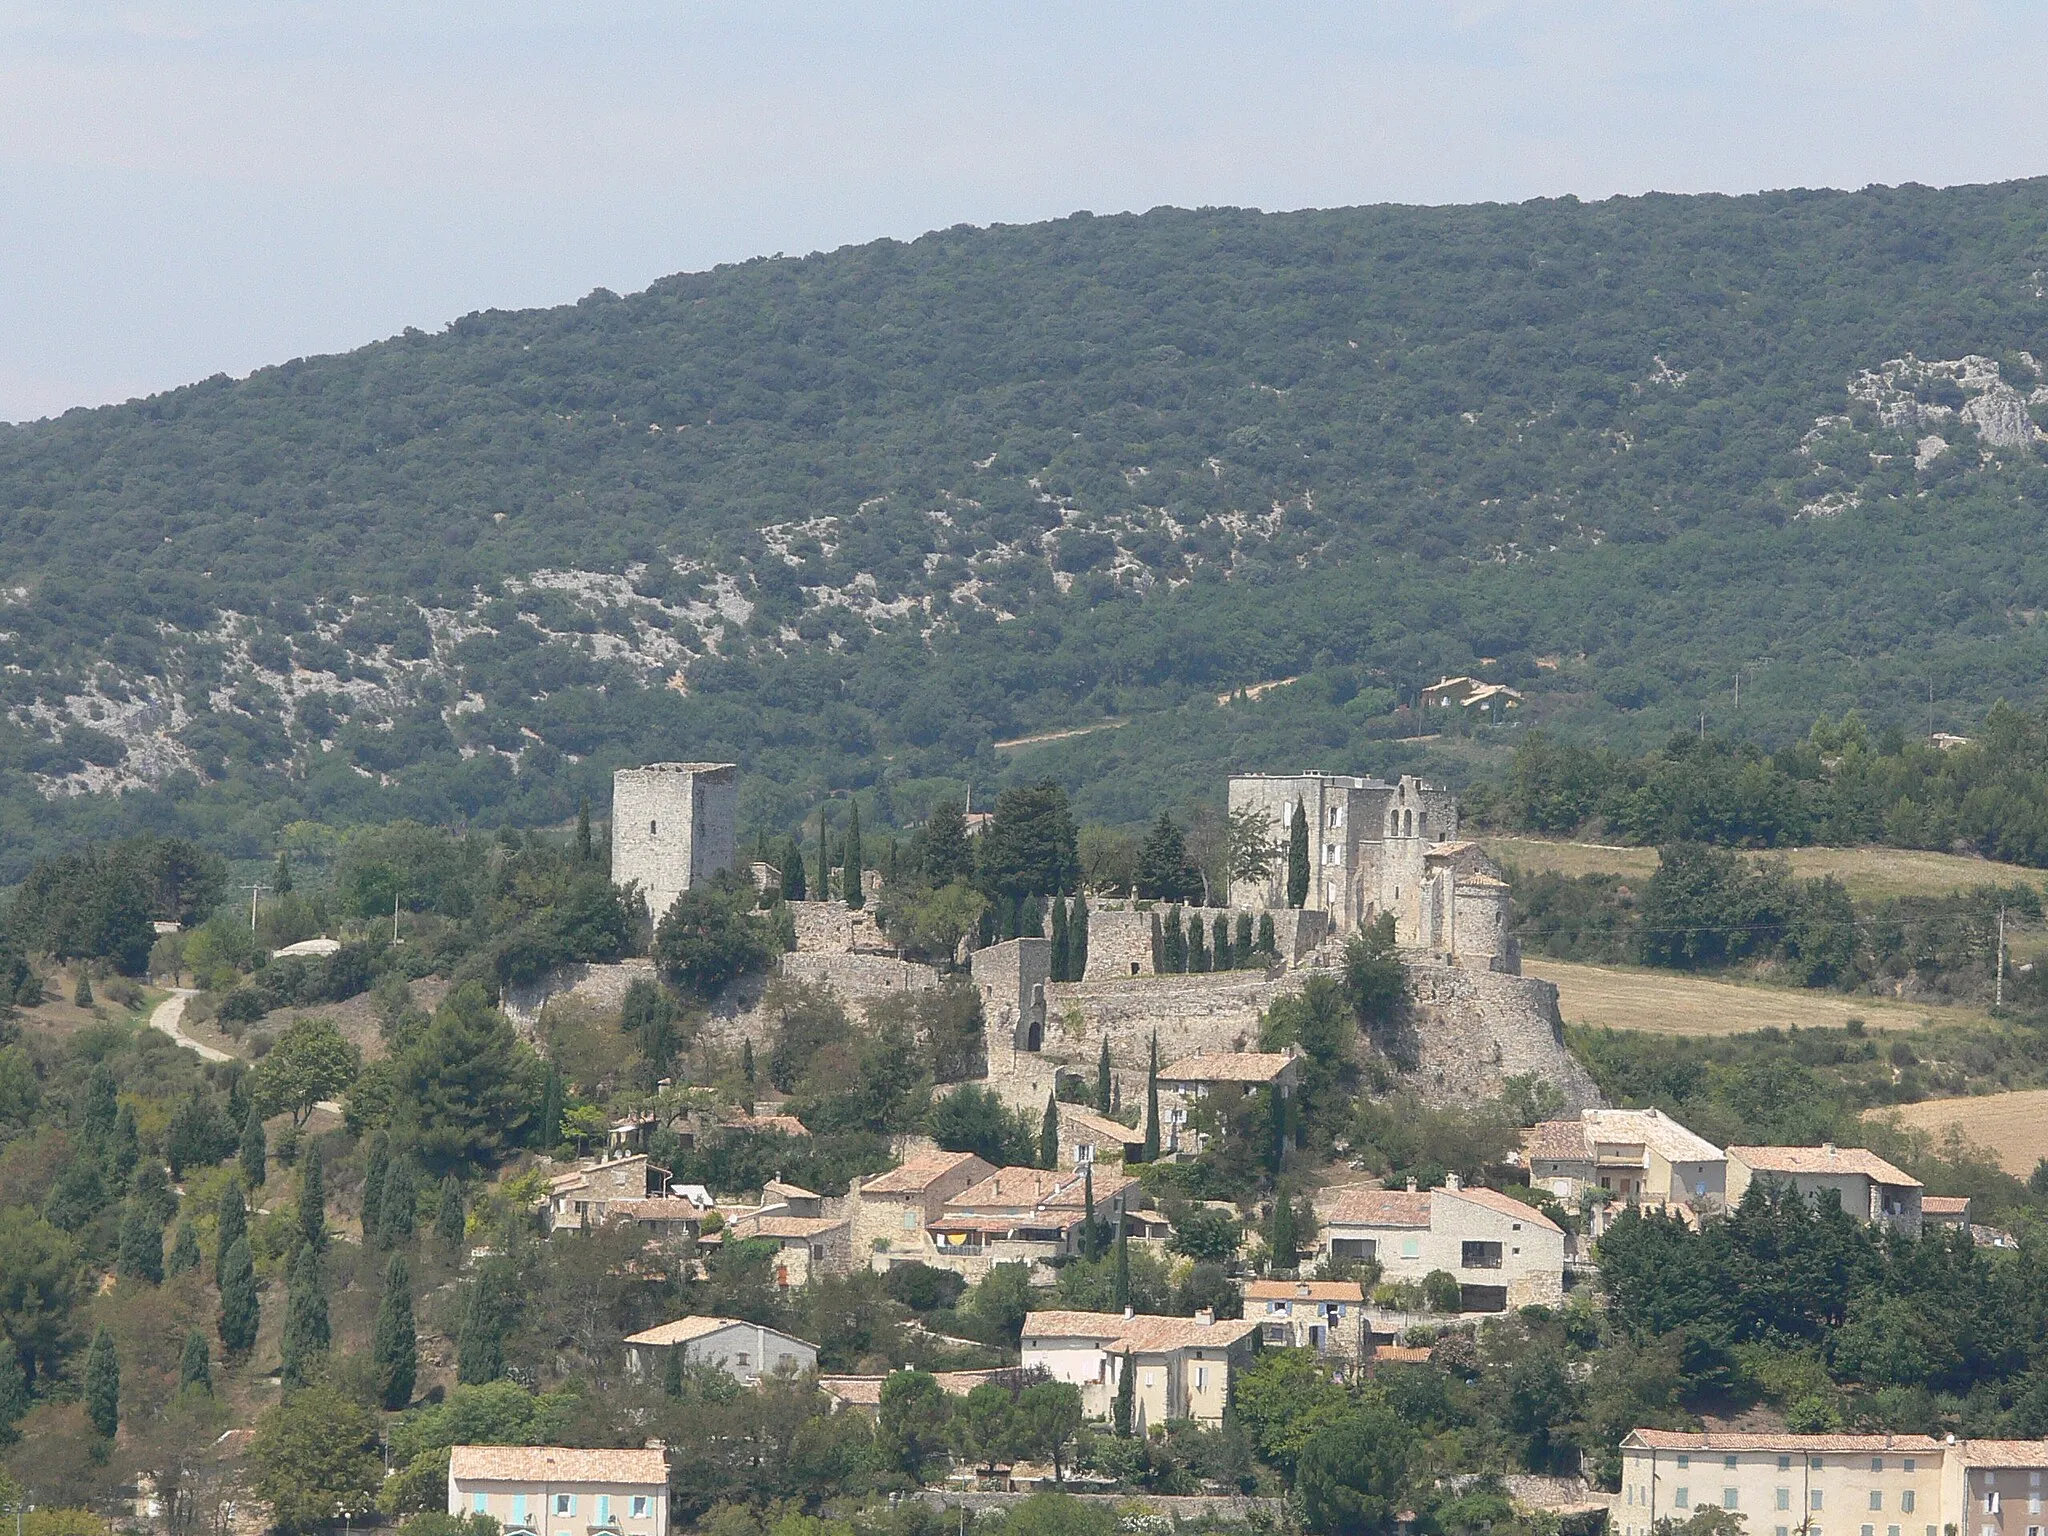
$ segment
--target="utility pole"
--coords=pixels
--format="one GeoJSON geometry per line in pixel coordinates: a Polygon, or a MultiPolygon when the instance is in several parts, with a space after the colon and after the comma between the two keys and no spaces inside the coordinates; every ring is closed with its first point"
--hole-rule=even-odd
{"type": "Polygon", "coordinates": [[[269,891],[273,888],[269,884],[253,883],[243,887],[251,891],[251,930],[252,934],[256,931],[258,910],[258,893],[269,891]]]}
{"type": "Polygon", "coordinates": [[[1996,974],[1995,983],[1995,1007],[2002,1008],[2006,945],[2005,941],[2006,909],[2001,903],[1998,915],[1996,974]]]}
{"type": "Polygon", "coordinates": [[[398,930],[399,920],[399,903],[400,899],[399,892],[394,888],[393,907],[393,921],[392,942],[394,946],[400,942],[398,930]]]}

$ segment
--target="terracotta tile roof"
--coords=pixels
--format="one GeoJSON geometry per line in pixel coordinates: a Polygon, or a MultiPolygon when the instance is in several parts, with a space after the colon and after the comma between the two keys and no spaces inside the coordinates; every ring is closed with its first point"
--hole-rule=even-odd
{"type": "Polygon", "coordinates": [[[1129,1350],[1139,1353],[1158,1353],[1176,1349],[1207,1346],[1223,1349],[1257,1331],[1257,1321],[1217,1320],[1205,1323],[1192,1318],[1139,1315],[1127,1318],[1115,1313],[1056,1311],[1027,1314],[1022,1331],[1022,1338],[1083,1338],[1098,1341],[1115,1351],[1129,1350]]]}
{"type": "Polygon", "coordinates": [[[1580,1120],[1544,1122],[1524,1133],[1525,1156],[1577,1160],[1591,1159],[1598,1144],[1642,1144],[1670,1162],[1720,1161],[1723,1151],[1658,1110],[1602,1110],[1587,1111],[1580,1120]]]}
{"type": "Polygon", "coordinates": [[[625,1338],[623,1343],[652,1346],[666,1346],[689,1342],[729,1327],[754,1327],[742,1320],[712,1316],[689,1316],[653,1327],[625,1338]]]}
{"type": "MultiPolygon", "coordinates": [[[[847,1406],[879,1408],[882,1384],[887,1378],[881,1375],[833,1375],[817,1377],[818,1388],[847,1406]]],[[[983,1382],[1005,1374],[1002,1370],[934,1372],[942,1389],[950,1395],[964,1396],[983,1382]]]]}
{"type": "Polygon", "coordinates": [[[1077,1132],[1093,1138],[1098,1142],[1119,1146],[1142,1143],[1145,1134],[1142,1129],[1130,1127],[1076,1105],[1060,1104],[1058,1108],[1058,1120],[1063,1135],[1077,1132]]]}
{"type": "Polygon", "coordinates": [[[809,1137],[811,1133],[796,1116],[782,1114],[738,1115],[721,1122],[723,1129],[778,1134],[793,1137],[809,1137]]]}
{"type": "Polygon", "coordinates": [[[730,1226],[735,1238],[809,1239],[850,1225],[850,1218],[812,1217],[808,1218],[780,1215],[739,1217],[730,1226]]]}
{"type": "Polygon", "coordinates": [[[1371,1364],[1426,1364],[1431,1360],[1432,1350],[1427,1347],[1392,1345],[1381,1345],[1374,1348],[1371,1357],[1371,1364]]]}
{"type": "Polygon", "coordinates": [[[1248,1052],[1204,1053],[1185,1057],[1160,1070],[1160,1082],[1188,1082],[1265,1084],[1275,1081],[1294,1065],[1298,1058],[1282,1053],[1248,1052]]]}
{"type": "Polygon", "coordinates": [[[1946,1216],[1954,1218],[1966,1217],[1970,1213],[1971,1197],[1949,1197],[1926,1195],[1922,1199],[1923,1216],[1946,1216]]]}
{"type": "Polygon", "coordinates": [[[1523,1149],[1525,1157],[1532,1159],[1579,1161],[1590,1159],[1592,1150],[1585,1123],[1576,1120],[1543,1122],[1527,1129],[1523,1135],[1523,1149]]]}
{"type": "MultiPolygon", "coordinates": [[[[947,1217],[975,1212],[1007,1210],[1068,1209],[1080,1214],[1089,1181],[1078,1169],[1061,1171],[1011,1167],[998,1170],[947,1201],[947,1217]]],[[[1138,1182],[1133,1177],[1104,1170],[1093,1179],[1094,1194],[1098,1207],[1138,1182]]]]}
{"type": "Polygon", "coordinates": [[[1243,1295],[1246,1300],[1301,1300],[1362,1303],[1364,1299],[1363,1287],[1356,1281],[1311,1281],[1255,1280],[1243,1282],[1243,1295]]]}
{"type": "Polygon", "coordinates": [[[1430,1194],[1426,1192],[1394,1191],[1379,1189],[1350,1189],[1340,1193],[1318,1212],[1326,1222],[1334,1224],[1427,1228],[1430,1223],[1430,1194]]]}
{"type": "Polygon", "coordinates": [[[1752,1451],[1802,1453],[1842,1452],[1849,1453],[1892,1452],[1919,1454],[1942,1451],[1942,1442],[1924,1435],[1848,1434],[1805,1435],[1780,1433],[1684,1432],[1637,1428],[1624,1438],[1623,1445],[1659,1450],[1715,1452],[1752,1451]]]}
{"type": "Polygon", "coordinates": [[[1529,1225],[1561,1234],[1563,1229],[1540,1211],[1496,1190],[1476,1187],[1466,1187],[1456,1190],[1439,1190],[1434,1193],[1480,1205],[1529,1225]]]}
{"type": "Polygon", "coordinates": [[[676,1197],[651,1197],[643,1199],[614,1200],[607,1204],[607,1214],[612,1217],[624,1217],[637,1220],[696,1221],[705,1213],[692,1201],[676,1197]]]}
{"type": "Polygon", "coordinates": [[[994,1171],[991,1165],[974,1154],[936,1151],[906,1159],[900,1166],[863,1183],[862,1194],[921,1194],[933,1184],[966,1165],[973,1165],[974,1177],[983,1177],[994,1171]]]}
{"type": "Polygon", "coordinates": [[[763,1188],[764,1199],[771,1196],[787,1199],[817,1200],[824,1198],[814,1192],[797,1185],[778,1180],[769,1180],[763,1188]]]}
{"type": "Polygon", "coordinates": [[[1968,1466],[2048,1468],[2048,1440],[2000,1440],[1972,1439],[1961,1441],[1958,1450],[1962,1463],[1968,1466]]]}
{"type": "Polygon", "coordinates": [[[1785,1175],[1861,1174],[1881,1184],[1919,1188],[1922,1183],[1867,1149],[1824,1145],[1820,1147],[1778,1147],[1730,1146],[1726,1152],[1731,1159],[1739,1158],[1752,1172],[1785,1175]]]}
{"type": "Polygon", "coordinates": [[[450,1473],[457,1480],[566,1483],[574,1482],[666,1485],[668,1478],[665,1452],[657,1449],[608,1450],[554,1447],[465,1445],[451,1448],[450,1473]]]}
{"type": "Polygon", "coordinates": [[[1022,1332],[1024,1337],[1074,1337],[1098,1339],[1114,1339],[1120,1337],[1126,1320],[1119,1314],[1084,1311],[1063,1311],[1029,1312],[1024,1322],[1022,1332]]]}

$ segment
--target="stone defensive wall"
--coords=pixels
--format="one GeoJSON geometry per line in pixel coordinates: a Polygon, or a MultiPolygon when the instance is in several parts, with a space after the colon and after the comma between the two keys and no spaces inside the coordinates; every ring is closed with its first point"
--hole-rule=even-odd
{"type": "Polygon", "coordinates": [[[631,985],[635,980],[657,981],[652,960],[643,958],[611,963],[573,964],[556,969],[529,986],[503,988],[499,1005],[516,1027],[529,1034],[538,1024],[543,1010],[551,998],[564,997],[597,1009],[620,1009],[631,985]]]}

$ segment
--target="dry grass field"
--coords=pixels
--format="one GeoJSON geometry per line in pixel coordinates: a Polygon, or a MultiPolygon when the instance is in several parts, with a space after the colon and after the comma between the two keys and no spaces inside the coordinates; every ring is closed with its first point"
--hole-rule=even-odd
{"type": "Polygon", "coordinates": [[[1753,985],[1646,970],[1592,966],[1524,954],[1523,971],[1559,986],[1561,1015],[1567,1024],[1692,1036],[1744,1033],[1768,1027],[1837,1028],[1858,1017],[1873,1031],[1912,1029],[1929,1020],[1946,1023],[1985,1023],[1986,1015],[1970,1009],[1906,1004],[1885,999],[1753,985]]]}
{"type": "Polygon", "coordinates": [[[1873,1116],[1895,1114],[1903,1124],[1941,1138],[1951,1125],[1958,1126],[1967,1140],[1994,1154],[2005,1171],[2025,1179],[2048,1153],[2048,1089],[2034,1089],[1971,1097],[1930,1100],[1869,1113],[1873,1116]]]}
{"type": "MultiPolygon", "coordinates": [[[[2048,881],[2048,872],[1959,855],[1878,847],[1844,848],[1815,847],[1783,850],[1795,874],[1806,879],[1835,875],[1858,901],[1917,895],[1940,895],[1982,884],[2023,882],[2039,886],[2048,881]]],[[[1652,848],[1615,847],[1518,836],[1485,837],[1483,844],[1496,859],[1530,870],[1547,870],[1571,876],[1607,872],[1645,879],[1656,870],[1657,854],[1652,848]]]]}

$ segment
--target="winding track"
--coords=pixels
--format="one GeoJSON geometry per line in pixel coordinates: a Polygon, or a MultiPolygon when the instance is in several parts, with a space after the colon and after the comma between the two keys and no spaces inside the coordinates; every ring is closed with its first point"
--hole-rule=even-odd
{"type": "Polygon", "coordinates": [[[170,995],[153,1010],[149,1021],[151,1026],[170,1037],[176,1044],[193,1051],[206,1061],[225,1062],[233,1059],[229,1053],[197,1042],[184,1033],[181,1027],[182,1014],[190,998],[199,994],[193,989],[173,988],[170,995]]]}

